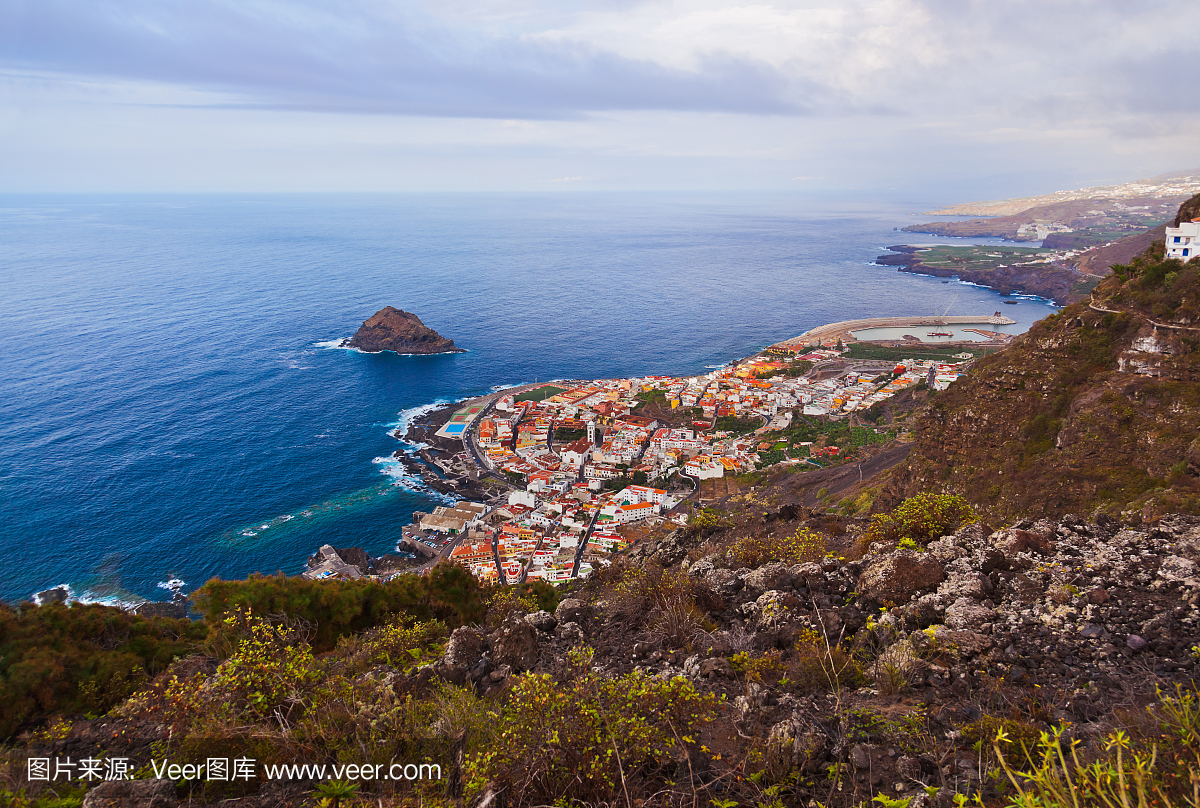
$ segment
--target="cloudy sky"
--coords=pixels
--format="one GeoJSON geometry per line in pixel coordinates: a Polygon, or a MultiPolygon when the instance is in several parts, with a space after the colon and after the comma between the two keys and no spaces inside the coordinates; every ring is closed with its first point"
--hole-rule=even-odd
{"type": "Polygon", "coordinates": [[[1025,194],[1200,167],[1200,44],[1200,4],[1192,0],[385,0],[0,0],[0,191],[312,191],[694,189],[862,190],[942,187],[968,198],[1025,194]]]}

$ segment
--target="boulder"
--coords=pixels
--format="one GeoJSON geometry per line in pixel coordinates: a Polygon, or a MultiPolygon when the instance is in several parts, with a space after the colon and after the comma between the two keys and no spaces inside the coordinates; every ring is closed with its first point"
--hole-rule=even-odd
{"type": "Polygon", "coordinates": [[[447,664],[454,666],[464,666],[469,669],[474,667],[486,649],[486,640],[481,630],[465,626],[461,626],[453,631],[444,650],[443,661],[447,664]]]}
{"type": "Polygon", "coordinates": [[[948,607],[945,614],[945,625],[952,630],[960,630],[964,629],[977,630],[983,625],[992,623],[995,619],[995,611],[982,605],[969,598],[960,598],[948,607]]]}
{"type": "Polygon", "coordinates": [[[945,627],[940,627],[935,630],[934,639],[938,647],[953,651],[960,657],[965,658],[978,655],[994,647],[994,642],[991,637],[969,630],[955,630],[945,627]]]}
{"type": "Polygon", "coordinates": [[[708,678],[732,678],[734,673],[731,663],[726,659],[719,657],[707,659],[699,663],[698,674],[703,677],[708,678]]]}
{"type": "Polygon", "coordinates": [[[825,735],[817,728],[795,717],[775,724],[770,729],[767,739],[768,756],[779,764],[781,770],[797,769],[809,774],[817,769],[822,760],[826,744],[825,735]]]}
{"type": "Polygon", "coordinates": [[[704,577],[705,583],[714,593],[723,597],[731,596],[737,593],[743,585],[742,581],[735,572],[727,569],[714,569],[704,577]]]}
{"type": "Polygon", "coordinates": [[[791,584],[791,573],[788,567],[778,562],[773,562],[753,570],[743,578],[743,584],[745,589],[752,593],[761,593],[771,590],[781,589],[791,584]]]}
{"type": "Polygon", "coordinates": [[[993,535],[994,547],[1002,553],[1006,558],[1011,559],[1022,553],[1029,552],[1039,554],[1049,552],[1051,548],[1051,543],[1048,535],[1040,532],[1032,532],[1021,529],[1010,529],[993,535]]]}
{"type": "Polygon", "coordinates": [[[755,602],[757,609],[756,625],[760,628],[767,628],[787,621],[792,615],[795,608],[800,605],[799,599],[794,595],[773,589],[760,595],[755,602]]]}
{"type": "Polygon", "coordinates": [[[826,581],[826,575],[820,564],[811,562],[803,564],[794,565],[789,571],[792,577],[794,586],[798,588],[803,586],[812,591],[819,591],[824,588],[826,581]]]}
{"type": "Polygon", "coordinates": [[[714,557],[712,555],[703,557],[687,568],[687,574],[692,577],[703,578],[715,569],[714,557]]]}
{"type": "Polygon", "coordinates": [[[491,638],[494,664],[498,667],[509,666],[514,670],[521,671],[528,670],[535,666],[538,658],[538,631],[521,616],[514,615],[509,617],[491,638]]]}
{"type": "Polygon", "coordinates": [[[986,576],[974,571],[965,573],[954,573],[938,587],[938,594],[950,601],[955,601],[961,598],[972,598],[976,600],[983,600],[991,594],[994,588],[990,580],[986,576]]]}
{"type": "Polygon", "coordinates": [[[906,621],[918,628],[923,628],[941,621],[945,607],[944,602],[938,594],[927,594],[914,599],[909,603],[905,610],[906,621]]]}
{"type": "Polygon", "coordinates": [[[571,622],[564,623],[560,622],[556,629],[556,636],[561,640],[569,644],[581,643],[584,639],[583,631],[577,623],[571,622]]]}
{"type": "Polygon", "coordinates": [[[554,616],[543,610],[526,615],[523,619],[538,631],[547,632],[552,632],[557,625],[557,621],[554,616]]]}
{"type": "Polygon", "coordinates": [[[878,602],[890,601],[898,606],[908,602],[918,591],[936,586],[945,578],[942,563],[930,554],[904,549],[896,551],[870,563],[860,576],[857,587],[860,594],[878,602]]]}
{"type": "Polygon", "coordinates": [[[593,610],[590,605],[577,598],[566,598],[558,604],[554,616],[559,624],[570,623],[582,623],[592,615],[593,610]]]}

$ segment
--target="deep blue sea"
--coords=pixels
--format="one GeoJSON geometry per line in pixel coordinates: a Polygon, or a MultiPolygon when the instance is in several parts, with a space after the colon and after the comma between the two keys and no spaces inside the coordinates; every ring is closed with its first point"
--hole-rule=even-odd
{"type": "Polygon", "coordinates": [[[870,263],[889,244],[938,239],[892,232],[923,210],[952,201],[935,197],[859,200],[790,194],[668,194],[305,196],[0,196],[0,547],[9,569],[0,581],[0,599],[17,600],[50,586],[68,583],[79,597],[112,601],[165,597],[158,584],[175,575],[194,588],[210,577],[239,578],[255,571],[296,573],[319,545],[362,546],[375,555],[392,550],[411,512],[435,501],[386,460],[400,444],[387,433],[421,406],[484,393],[494,386],[551,378],[697,373],[827,322],[871,316],[1002,311],[1026,326],[1054,310],[1036,299],[1006,307],[991,290],[896,272],[870,263]],[[409,310],[469,352],[442,356],[365,355],[321,345],[351,335],[361,321],[386,304],[409,310]]]}

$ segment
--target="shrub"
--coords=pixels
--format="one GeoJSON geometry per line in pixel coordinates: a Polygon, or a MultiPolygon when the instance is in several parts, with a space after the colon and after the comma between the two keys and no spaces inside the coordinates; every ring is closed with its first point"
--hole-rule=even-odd
{"type": "Polygon", "coordinates": [[[682,648],[690,652],[694,644],[707,641],[710,636],[705,627],[706,620],[704,614],[688,600],[682,598],[656,608],[648,620],[648,633],[652,641],[667,649],[682,648]]]}
{"type": "Polygon", "coordinates": [[[1062,726],[1040,733],[1036,744],[1028,744],[1003,729],[995,733],[992,748],[1016,794],[1011,798],[1010,806],[1045,806],[1049,808],[1072,808],[1083,805],[1128,806],[1200,804],[1200,702],[1195,693],[1178,688],[1173,696],[1159,692],[1158,702],[1147,709],[1157,722],[1159,732],[1153,738],[1137,737],[1121,730],[1110,733],[1104,740],[1098,755],[1088,756],[1078,740],[1068,738],[1062,726]]]}
{"type": "Polygon", "coordinates": [[[493,627],[498,626],[504,622],[509,616],[517,614],[528,614],[538,609],[537,605],[532,598],[521,594],[516,587],[500,587],[488,598],[487,624],[493,627]]]}
{"type": "Polygon", "coordinates": [[[57,712],[104,712],[136,690],[147,679],[165,669],[176,657],[194,653],[205,633],[203,625],[184,619],[142,618],[112,607],[96,605],[54,603],[39,607],[26,604],[16,608],[0,603],[0,738],[7,738],[25,725],[57,712]]]}
{"type": "Polygon", "coordinates": [[[622,561],[602,570],[593,579],[609,604],[606,611],[615,619],[633,626],[639,626],[668,609],[681,606],[707,608],[720,607],[720,601],[713,593],[680,569],[666,570],[657,560],[638,567],[622,561]]]}
{"type": "Polygon", "coordinates": [[[279,615],[313,625],[312,645],[317,652],[332,650],[339,638],[386,622],[394,615],[402,614],[418,620],[438,619],[453,627],[482,621],[486,612],[486,602],[491,590],[481,586],[470,572],[456,565],[439,563],[426,576],[400,575],[385,583],[368,580],[331,581],[310,581],[295,577],[253,575],[242,581],[210,580],[193,595],[197,607],[204,615],[209,628],[208,642],[215,650],[228,644],[223,635],[230,630],[223,617],[242,608],[260,616],[279,615]]]}
{"type": "Polygon", "coordinates": [[[243,622],[247,625],[246,635],[239,643],[234,653],[220,665],[211,682],[212,688],[221,692],[223,703],[243,706],[258,717],[268,715],[285,703],[298,701],[304,689],[317,679],[311,648],[306,642],[297,642],[296,632],[284,626],[255,618],[248,613],[227,616],[225,623],[243,622]]]}
{"type": "Polygon", "coordinates": [[[335,655],[341,659],[350,672],[364,671],[376,665],[386,665],[403,670],[410,668],[416,662],[431,655],[431,649],[440,648],[439,642],[448,636],[448,628],[440,621],[415,622],[405,616],[397,616],[384,625],[370,629],[358,636],[344,638],[340,641],[335,655]]]}
{"type": "Polygon", "coordinates": [[[739,566],[756,567],[771,561],[779,561],[787,563],[803,563],[820,559],[825,555],[826,543],[824,536],[807,528],[801,528],[789,536],[750,536],[739,539],[728,549],[727,555],[731,562],[739,566]]]}
{"type": "Polygon", "coordinates": [[[767,684],[774,684],[782,678],[785,672],[785,668],[781,659],[781,651],[774,649],[763,654],[755,656],[747,652],[741,652],[734,655],[729,659],[734,670],[745,675],[747,680],[767,684]]]}
{"type": "Polygon", "coordinates": [[[787,663],[785,671],[789,686],[801,693],[827,692],[859,686],[863,680],[861,668],[855,660],[838,644],[831,646],[821,634],[811,629],[804,629],[798,634],[793,651],[787,663]]]}
{"type": "Polygon", "coordinates": [[[470,756],[466,762],[468,799],[489,788],[504,789],[510,806],[559,804],[560,800],[589,804],[613,802],[625,792],[636,793],[634,783],[653,775],[656,766],[674,751],[689,746],[696,727],[712,719],[719,700],[714,694],[700,694],[685,677],[663,680],[636,673],[609,679],[590,670],[590,651],[579,651],[572,656],[578,674],[564,684],[556,684],[550,676],[529,674],[516,678],[509,701],[499,719],[497,740],[490,748],[470,756]]]}
{"type": "Polygon", "coordinates": [[[955,530],[963,525],[978,521],[977,515],[965,499],[956,495],[921,493],[904,501],[889,514],[878,514],[872,517],[871,523],[863,537],[863,544],[867,547],[874,543],[888,541],[899,542],[904,539],[909,539],[923,546],[955,530]]]}

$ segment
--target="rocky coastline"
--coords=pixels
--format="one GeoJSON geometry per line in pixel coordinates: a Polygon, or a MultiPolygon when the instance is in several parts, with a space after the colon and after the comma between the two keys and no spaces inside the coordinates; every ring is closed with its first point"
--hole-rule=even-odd
{"type": "Polygon", "coordinates": [[[897,267],[898,271],[946,278],[953,277],[992,289],[1002,294],[1020,293],[1035,295],[1052,300],[1061,306],[1086,298],[1086,293],[1076,288],[1084,279],[1079,273],[1068,267],[1056,264],[1017,265],[984,270],[938,267],[923,263],[921,259],[922,248],[908,245],[895,245],[887,248],[893,253],[879,256],[875,260],[876,265],[897,267]]]}
{"type": "Polygon", "coordinates": [[[435,434],[464,403],[460,402],[440,406],[413,419],[405,432],[393,431],[392,436],[417,449],[402,448],[395,451],[392,456],[402,464],[409,473],[419,478],[431,490],[460,499],[485,500],[490,494],[482,485],[483,475],[479,469],[473,474],[460,472],[448,461],[465,449],[461,441],[439,437],[435,434]]]}

